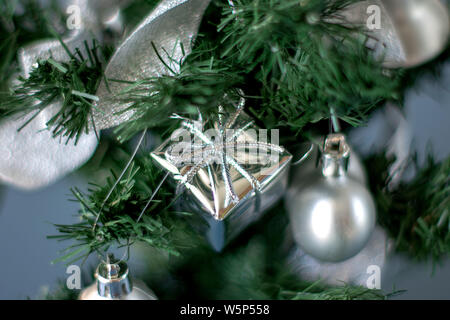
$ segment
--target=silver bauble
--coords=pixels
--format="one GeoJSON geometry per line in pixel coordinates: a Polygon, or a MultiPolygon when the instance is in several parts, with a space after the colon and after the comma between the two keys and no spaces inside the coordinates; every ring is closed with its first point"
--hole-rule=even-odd
{"type": "Polygon", "coordinates": [[[348,174],[350,148],[347,144],[342,134],[331,134],[326,139],[321,158],[320,168],[301,175],[294,173],[293,182],[289,188],[286,197],[286,206],[290,216],[290,220],[294,238],[298,245],[308,254],[322,261],[336,262],[345,260],[355,255],[366,245],[374,229],[376,217],[375,205],[371,195],[362,182],[348,174]]]}
{"type": "Polygon", "coordinates": [[[442,1],[438,0],[370,0],[368,1],[360,1],[346,8],[341,15],[352,25],[360,25],[366,28],[369,37],[368,46],[373,49],[376,55],[383,56],[384,66],[389,68],[410,67],[416,67],[434,58],[444,50],[448,41],[450,28],[448,9],[442,1]],[[375,23],[379,17],[379,26],[375,23]]]}
{"type": "Polygon", "coordinates": [[[141,280],[135,279],[131,280],[128,267],[126,263],[122,261],[116,262],[109,261],[100,263],[96,271],[96,283],[93,284],[82,290],[79,296],[79,300],[157,300],[156,296],[141,280]]]}

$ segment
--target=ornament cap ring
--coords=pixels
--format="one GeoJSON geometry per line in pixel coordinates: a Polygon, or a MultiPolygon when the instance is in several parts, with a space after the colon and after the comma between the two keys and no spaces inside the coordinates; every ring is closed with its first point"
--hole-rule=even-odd
{"type": "Polygon", "coordinates": [[[322,174],[326,177],[335,177],[345,175],[346,171],[347,172],[350,154],[350,148],[346,141],[345,135],[338,133],[328,134],[324,142],[322,157],[322,174]]]}
{"type": "Polygon", "coordinates": [[[98,267],[95,275],[97,279],[97,284],[98,294],[103,297],[119,298],[120,297],[130,293],[133,287],[131,280],[129,276],[129,270],[127,264],[123,261],[119,261],[115,260],[113,255],[108,255],[107,261],[100,263],[98,267]]]}

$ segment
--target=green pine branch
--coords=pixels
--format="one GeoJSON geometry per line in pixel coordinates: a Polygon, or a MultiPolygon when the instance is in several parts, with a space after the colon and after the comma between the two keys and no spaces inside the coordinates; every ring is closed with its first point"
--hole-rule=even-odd
{"type": "Polygon", "coordinates": [[[111,194],[108,200],[104,202],[117,179],[117,175],[112,172],[103,185],[91,184],[86,194],[77,189],[72,189],[75,200],[80,203],[81,209],[78,216],[81,222],[67,225],[54,224],[59,234],[47,238],[62,240],[69,240],[76,242],[63,251],[63,255],[54,261],[64,261],[68,263],[84,258],[95,252],[104,255],[111,246],[122,247],[130,246],[135,242],[143,242],[151,246],[173,255],[179,255],[179,249],[190,245],[180,241],[180,230],[188,232],[188,228],[184,224],[184,220],[180,218],[188,213],[177,212],[169,206],[173,194],[166,185],[161,188],[140,220],[138,218],[154,190],[160,181],[162,173],[151,161],[148,157],[139,157],[134,161],[111,194]]]}
{"type": "Polygon", "coordinates": [[[339,18],[339,11],[355,1],[344,0],[276,1],[267,0],[255,1],[244,0],[234,2],[234,10],[228,6],[218,7],[213,2],[207,11],[192,52],[186,59],[174,62],[168,54],[158,53],[161,63],[165,64],[170,75],[146,79],[130,83],[129,88],[123,92],[122,102],[135,112],[132,120],[121,126],[118,131],[121,141],[126,140],[143,129],[168,124],[168,118],[173,112],[195,114],[198,107],[205,114],[215,109],[226,91],[241,87],[248,98],[247,107],[264,128],[286,128],[297,133],[307,125],[330,118],[331,107],[341,120],[353,126],[360,126],[365,122],[372,111],[388,99],[398,99],[401,71],[386,71],[365,46],[366,38],[361,30],[330,21],[339,18]],[[168,65],[176,63],[181,72],[177,73],[168,65]],[[222,11],[222,17],[216,15],[222,11]]]}
{"type": "Polygon", "coordinates": [[[235,70],[231,70],[224,64],[212,57],[204,58],[209,54],[208,50],[198,50],[193,56],[189,56],[189,62],[173,61],[170,65],[175,62],[180,72],[175,72],[165,60],[172,58],[170,56],[162,57],[153,46],[154,51],[158,53],[160,59],[168,68],[171,74],[148,78],[132,83],[122,93],[120,98],[124,105],[131,104],[125,111],[134,110],[133,119],[119,126],[116,131],[120,141],[126,141],[144,129],[159,127],[160,128],[173,128],[174,121],[169,117],[174,113],[197,118],[199,109],[204,117],[217,114],[218,106],[226,93],[235,95],[237,86],[242,83],[243,79],[235,70]]]}
{"type": "Polygon", "coordinates": [[[394,191],[389,191],[386,187],[389,178],[387,170],[393,159],[388,159],[382,154],[371,157],[366,161],[370,170],[370,183],[377,205],[379,223],[388,230],[389,235],[395,240],[396,251],[406,252],[412,257],[419,260],[430,259],[435,264],[450,254],[450,157],[438,164],[430,155],[422,168],[418,167],[416,158],[412,159],[417,172],[413,180],[401,183],[394,191]]]}
{"type": "Polygon", "coordinates": [[[55,112],[46,124],[52,130],[53,136],[67,137],[67,142],[73,138],[76,144],[82,134],[89,132],[92,110],[97,99],[95,93],[103,74],[103,63],[106,53],[94,39],[90,47],[85,40],[84,47],[87,57],[77,48],[72,52],[61,42],[70,58],[68,62],[55,61],[52,57],[46,60],[39,60],[26,79],[20,75],[18,84],[12,88],[12,92],[4,98],[4,102],[0,108],[7,117],[16,114],[32,114],[19,130],[31,122],[41,111],[61,101],[61,108],[55,112]]]}
{"type": "Polygon", "coordinates": [[[393,296],[402,292],[398,291],[392,294],[385,294],[383,291],[375,289],[371,289],[361,286],[354,286],[346,285],[319,289],[315,288],[315,283],[301,292],[283,291],[281,292],[281,296],[285,299],[294,300],[386,300],[393,296]]]}
{"type": "MultiPolygon", "coordinates": [[[[18,72],[17,55],[18,49],[31,42],[41,39],[53,36],[48,27],[46,15],[42,13],[42,9],[36,1],[26,0],[0,0],[0,92],[7,92],[11,75],[18,72]],[[20,5],[23,10],[19,13],[16,9],[20,5]]],[[[0,97],[2,102],[4,97],[0,97]]],[[[0,116],[2,116],[2,111],[0,111],[0,116]]]]}
{"type": "Polygon", "coordinates": [[[298,132],[307,124],[330,118],[330,108],[334,109],[338,118],[354,126],[361,125],[368,117],[370,111],[387,99],[396,99],[398,95],[398,72],[387,73],[365,45],[366,38],[362,30],[336,23],[341,18],[339,12],[355,1],[341,0],[278,1],[268,0],[255,1],[245,0],[234,1],[235,8],[223,7],[223,17],[217,29],[223,34],[221,58],[229,60],[237,64],[251,76],[260,85],[258,95],[264,99],[259,109],[259,117],[298,132]]]}
{"type": "MultiPolygon", "coordinates": [[[[355,300],[362,299],[381,300],[389,298],[400,291],[387,294],[379,290],[373,290],[357,286],[346,285],[340,286],[330,286],[323,284],[319,281],[313,283],[304,281],[295,274],[289,272],[286,266],[286,257],[280,248],[286,239],[284,231],[288,222],[282,206],[277,206],[263,217],[262,219],[241,235],[221,253],[215,252],[207,246],[201,244],[184,251],[182,255],[169,259],[163,252],[150,250],[144,252],[149,260],[147,272],[139,277],[145,279],[150,288],[156,291],[160,299],[181,299],[185,298],[206,299],[271,299],[288,300],[292,299],[339,300],[355,300]]],[[[53,293],[50,297],[65,297],[62,289],[53,293]]],[[[72,298],[66,293],[67,299],[72,298]]]]}

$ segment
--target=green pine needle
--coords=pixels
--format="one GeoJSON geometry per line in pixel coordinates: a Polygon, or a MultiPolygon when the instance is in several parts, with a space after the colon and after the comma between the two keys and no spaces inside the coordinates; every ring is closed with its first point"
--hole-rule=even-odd
{"type": "Polygon", "coordinates": [[[417,159],[413,159],[417,172],[413,180],[408,182],[402,182],[394,191],[389,192],[386,187],[388,176],[387,168],[392,161],[383,155],[376,155],[367,160],[371,179],[370,184],[377,203],[378,217],[380,224],[388,230],[390,236],[394,238],[396,249],[408,253],[417,260],[431,259],[435,264],[450,254],[450,157],[437,164],[430,155],[423,169],[417,166],[417,159]]]}
{"type": "Polygon", "coordinates": [[[354,126],[361,125],[367,118],[370,110],[384,100],[397,98],[398,77],[395,72],[387,74],[365,46],[365,38],[362,32],[356,28],[344,27],[329,20],[339,18],[339,11],[356,1],[340,0],[318,0],[300,1],[262,0],[258,1],[236,0],[234,9],[224,6],[222,20],[218,27],[223,35],[221,58],[237,64],[257,81],[261,89],[256,95],[264,97],[258,115],[269,122],[274,122],[298,132],[307,124],[330,118],[330,108],[333,108],[340,119],[354,126]]]}
{"type": "Polygon", "coordinates": [[[79,215],[81,222],[69,225],[56,224],[55,226],[60,234],[48,238],[60,240],[73,240],[75,244],[67,248],[62,256],[53,262],[64,261],[68,263],[84,258],[94,252],[104,255],[111,246],[127,246],[128,239],[131,243],[142,242],[171,254],[179,255],[178,249],[186,245],[177,242],[177,230],[187,228],[182,226],[183,222],[174,210],[170,210],[168,206],[172,192],[168,191],[167,186],[162,187],[139,222],[138,218],[147,201],[160,180],[161,171],[154,166],[149,157],[135,159],[135,160],[112,193],[107,202],[103,205],[104,200],[118,178],[114,173],[109,177],[104,185],[91,184],[87,194],[85,194],[76,188],[72,190],[75,200],[81,204],[79,215]],[[101,212],[95,229],[94,223],[99,212],[101,212]]]}
{"type": "Polygon", "coordinates": [[[53,136],[67,137],[67,142],[72,139],[77,143],[82,134],[89,133],[92,110],[97,99],[94,95],[103,74],[103,66],[101,62],[106,57],[99,57],[99,46],[94,39],[90,47],[85,40],[84,47],[87,57],[82,54],[81,50],[77,48],[74,52],[66,51],[70,58],[69,62],[59,62],[51,58],[44,60],[39,60],[36,67],[32,69],[28,78],[19,77],[20,83],[12,89],[12,93],[0,107],[3,112],[8,116],[15,114],[32,114],[19,130],[26,126],[43,110],[61,101],[61,108],[55,112],[46,124],[52,131],[53,136]]]}
{"type": "Polygon", "coordinates": [[[123,92],[122,99],[124,104],[132,103],[130,107],[124,111],[132,110],[135,112],[132,120],[119,126],[117,131],[120,141],[126,141],[145,128],[168,127],[175,122],[169,118],[174,113],[197,117],[199,109],[204,117],[217,113],[219,101],[223,99],[226,92],[230,93],[234,92],[237,85],[243,81],[242,77],[238,74],[230,72],[227,67],[210,58],[180,65],[181,72],[142,80],[132,84],[123,92]]]}
{"type": "Polygon", "coordinates": [[[175,73],[172,68],[166,67],[171,75],[151,78],[133,82],[122,94],[123,105],[132,105],[125,111],[134,110],[134,118],[120,127],[118,133],[122,142],[144,129],[167,125],[169,116],[173,113],[195,114],[198,107],[205,115],[215,109],[225,92],[241,86],[246,96],[251,97],[247,102],[247,107],[259,122],[269,129],[274,126],[299,133],[306,125],[330,118],[330,109],[334,110],[338,118],[353,126],[360,126],[366,121],[371,111],[388,99],[399,99],[399,71],[386,72],[365,46],[365,37],[361,30],[329,22],[339,16],[339,11],[355,1],[341,0],[280,1],[264,0],[257,1],[239,0],[234,2],[236,13],[227,5],[223,7],[221,19],[215,15],[220,9],[213,3],[208,10],[192,52],[187,58],[180,61],[171,61],[171,57],[158,54],[162,63],[166,60],[179,64],[180,74],[175,73]],[[211,32],[210,27],[215,25],[218,31],[211,32]]]}
{"type": "MultiPolygon", "coordinates": [[[[38,1],[31,0],[0,0],[0,92],[8,92],[8,82],[11,76],[18,72],[17,53],[18,49],[32,42],[42,39],[54,37],[47,21],[57,19],[62,20],[65,13],[57,12],[52,12],[52,19],[49,19],[38,1]],[[22,10],[15,10],[18,6],[22,10]]],[[[53,5],[55,0],[49,1],[53,5]]]]}
{"type": "MultiPolygon", "coordinates": [[[[384,294],[381,290],[371,289],[361,286],[353,286],[347,285],[318,289],[314,288],[316,284],[314,284],[304,290],[299,292],[285,291],[281,291],[281,296],[286,299],[295,300],[386,300],[394,294],[384,294]]],[[[402,293],[400,291],[393,293],[396,294],[402,293]]]]}

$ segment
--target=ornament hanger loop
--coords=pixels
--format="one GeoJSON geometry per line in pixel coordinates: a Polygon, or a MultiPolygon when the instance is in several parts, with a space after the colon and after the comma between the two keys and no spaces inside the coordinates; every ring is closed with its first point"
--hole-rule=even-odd
{"type": "Polygon", "coordinates": [[[335,111],[333,107],[330,107],[330,118],[331,124],[330,131],[336,133],[340,132],[341,128],[340,127],[338,118],[335,111]]]}
{"type": "Polygon", "coordinates": [[[324,141],[321,162],[322,160],[322,172],[324,176],[329,177],[333,176],[334,177],[345,175],[348,169],[348,165],[350,154],[350,148],[346,141],[345,135],[341,133],[334,133],[328,135],[324,141]]]}

